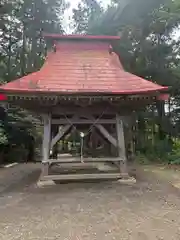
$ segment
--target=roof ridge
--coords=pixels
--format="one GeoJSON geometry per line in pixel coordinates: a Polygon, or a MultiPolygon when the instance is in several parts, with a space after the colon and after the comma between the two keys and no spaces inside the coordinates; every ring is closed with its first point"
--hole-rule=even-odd
{"type": "Polygon", "coordinates": [[[77,39],[86,40],[107,40],[105,41],[114,40],[120,40],[120,36],[103,35],[95,35],[79,34],[59,34],[53,33],[55,34],[49,33],[43,33],[43,37],[49,39],[71,39],[76,40],[74,39],[79,40],[77,39]]]}

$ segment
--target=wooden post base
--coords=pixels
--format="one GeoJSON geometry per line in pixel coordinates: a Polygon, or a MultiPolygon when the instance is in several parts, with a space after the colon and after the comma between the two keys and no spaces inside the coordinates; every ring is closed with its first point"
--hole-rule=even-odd
{"type": "Polygon", "coordinates": [[[42,167],[41,178],[40,176],[41,180],[44,176],[48,176],[49,174],[49,163],[48,162],[46,163],[42,163],[42,167]]]}
{"type": "Polygon", "coordinates": [[[120,165],[120,171],[121,175],[126,176],[128,176],[127,164],[126,161],[121,161],[119,167],[120,165]]]}

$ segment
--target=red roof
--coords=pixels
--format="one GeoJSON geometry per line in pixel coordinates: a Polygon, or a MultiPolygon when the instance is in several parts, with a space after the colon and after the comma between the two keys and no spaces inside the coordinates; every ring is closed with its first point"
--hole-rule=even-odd
{"type": "Polygon", "coordinates": [[[153,83],[127,72],[125,72],[119,60],[119,57],[114,53],[109,53],[110,46],[108,42],[97,39],[94,41],[78,41],[74,40],[68,41],[62,39],[57,45],[57,52],[51,51],[48,55],[44,65],[41,70],[1,86],[0,90],[7,92],[27,93],[25,92],[33,93],[40,92],[44,93],[73,94],[89,93],[96,94],[136,94],[160,91],[166,90],[167,88],[153,83]]]}

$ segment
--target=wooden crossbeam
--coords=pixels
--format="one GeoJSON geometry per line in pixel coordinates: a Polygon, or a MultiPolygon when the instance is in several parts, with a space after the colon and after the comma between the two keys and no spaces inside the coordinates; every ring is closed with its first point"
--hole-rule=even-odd
{"type": "MultiPolygon", "coordinates": [[[[117,142],[115,138],[105,129],[105,127],[100,124],[100,122],[101,118],[95,125],[95,126],[102,134],[110,143],[116,147],[117,147],[117,142]]],[[[88,113],[86,113],[86,117],[95,123],[96,119],[95,120],[94,116],[88,113]]],[[[112,122],[114,122],[114,119],[111,119],[112,122]]]]}
{"type": "MultiPolygon", "coordinates": [[[[62,113],[66,115],[73,115],[79,113],[83,112],[81,107],[72,106],[68,106],[68,108],[64,107],[57,106],[52,109],[52,114],[58,114],[62,113]]],[[[92,113],[94,114],[98,114],[103,110],[101,109],[105,106],[96,107],[98,106],[87,106],[86,109],[87,111],[92,113]]],[[[113,115],[111,114],[115,115],[117,111],[117,108],[113,106],[110,106],[110,108],[106,113],[106,115],[113,115]]]]}
{"type": "Polygon", "coordinates": [[[53,175],[43,176],[41,180],[55,180],[53,181],[60,180],[64,181],[73,180],[88,180],[105,179],[121,179],[122,177],[123,176],[119,173],[98,173],[94,174],[69,174],[53,175]]]}
{"type": "Polygon", "coordinates": [[[61,127],[63,126],[59,127],[59,131],[57,135],[52,139],[51,144],[51,150],[53,148],[56,143],[60,140],[71,127],[70,123],[69,125],[67,125],[63,127],[61,127]]]}
{"type": "Polygon", "coordinates": [[[115,138],[104,128],[105,127],[99,124],[98,124],[94,126],[98,129],[99,129],[99,130],[103,135],[110,143],[116,147],[117,147],[117,142],[115,138]]]}
{"type": "MultiPolygon", "coordinates": [[[[71,121],[67,122],[69,121],[65,122],[68,123],[66,126],[60,126],[59,129],[58,134],[52,139],[51,144],[51,149],[53,148],[56,143],[60,140],[71,127],[73,125],[73,121],[77,120],[77,115],[74,115],[72,119],[71,118],[72,122],[71,121]]],[[[50,121],[53,123],[54,120],[50,121]]],[[[58,121],[60,121],[59,119],[58,121]]]]}
{"type": "MultiPolygon", "coordinates": [[[[87,119],[79,119],[75,120],[71,119],[67,120],[68,119],[53,119],[52,122],[52,124],[57,124],[64,125],[69,123],[70,122],[68,121],[72,122],[74,124],[93,124],[94,122],[93,120],[87,119]]],[[[97,122],[100,124],[114,124],[117,122],[113,119],[101,119],[97,122]]]]}
{"type": "MultiPolygon", "coordinates": [[[[80,163],[81,161],[80,157],[67,157],[69,158],[55,159],[49,159],[49,163],[51,164],[56,163],[80,163]]],[[[124,159],[117,157],[119,158],[85,158],[83,159],[85,163],[86,162],[119,162],[124,160],[124,159]]]]}

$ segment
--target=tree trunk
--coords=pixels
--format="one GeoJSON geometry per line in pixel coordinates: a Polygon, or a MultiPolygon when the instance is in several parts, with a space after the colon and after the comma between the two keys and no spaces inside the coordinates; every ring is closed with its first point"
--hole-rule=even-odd
{"type": "Polygon", "coordinates": [[[23,22],[23,27],[22,38],[22,42],[23,40],[22,44],[21,59],[21,75],[24,76],[25,74],[26,59],[25,57],[26,47],[26,42],[25,29],[25,25],[23,22]]]}
{"type": "Polygon", "coordinates": [[[158,120],[159,138],[160,140],[164,140],[166,136],[165,131],[165,125],[164,127],[165,119],[165,103],[162,101],[158,101],[156,105],[158,114],[158,120]]]}
{"type": "Polygon", "coordinates": [[[137,142],[138,148],[140,150],[144,150],[145,144],[145,138],[146,130],[145,121],[143,117],[139,116],[138,119],[138,135],[137,133],[138,138],[137,140],[138,144],[137,142]]]}
{"type": "Polygon", "coordinates": [[[11,59],[12,53],[11,49],[12,45],[12,38],[10,33],[9,39],[8,50],[8,54],[7,69],[8,81],[12,80],[11,79],[11,59]]]}

